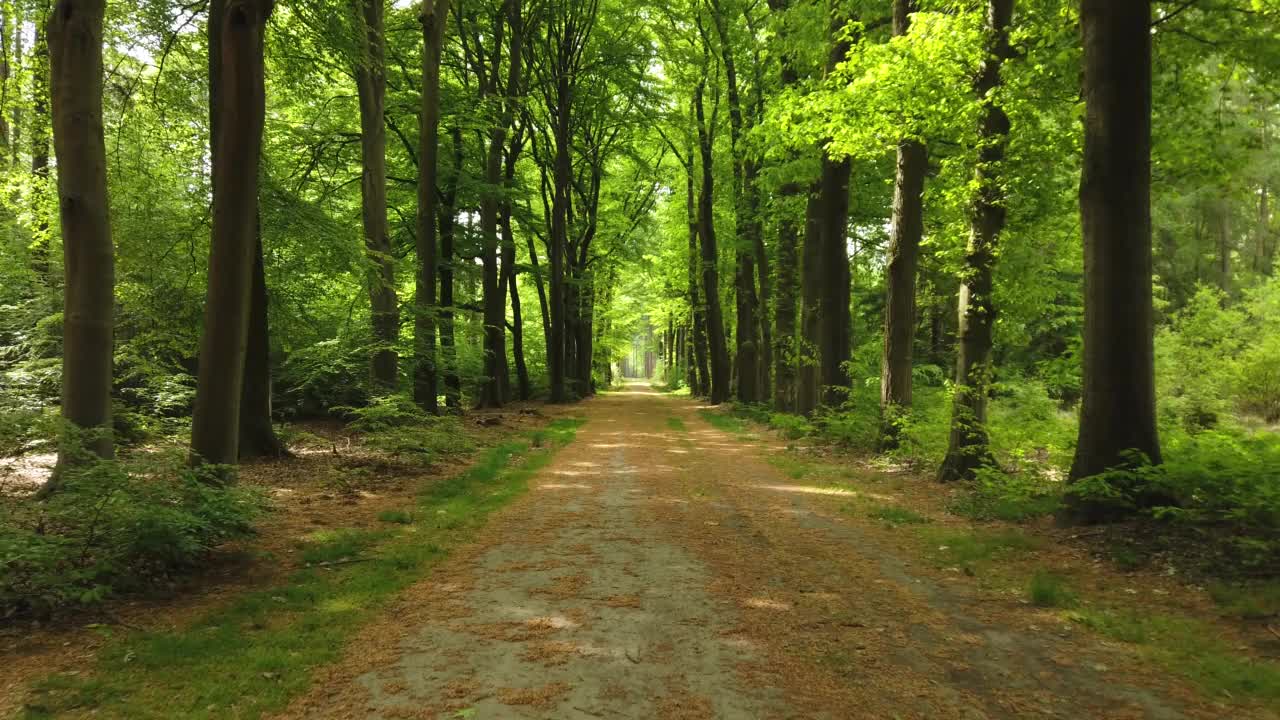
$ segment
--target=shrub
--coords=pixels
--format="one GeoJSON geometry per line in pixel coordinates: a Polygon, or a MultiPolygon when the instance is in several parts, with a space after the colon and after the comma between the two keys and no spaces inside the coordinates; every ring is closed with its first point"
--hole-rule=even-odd
{"type": "Polygon", "coordinates": [[[971,490],[962,494],[952,504],[950,509],[955,513],[978,520],[999,520],[1011,522],[1020,522],[1051,514],[1061,506],[1061,498],[1059,485],[1031,475],[1014,473],[1009,475],[996,468],[983,467],[976,470],[976,482],[971,490]]]}
{"type": "Polygon", "coordinates": [[[1075,593],[1070,589],[1065,579],[1059,575],[1050,571],[1038,570],[1029,581],[1028,596],[1034,606],[1049,608],[1067,608],[1075,604],[1077,600],[1075,593]]]}
{"type": "Polygon", "coordinates": [[[182,452],[138,461],[93,461],[65,473],[60,489],[45,501],[24,500],[15,508],[15,516],[0,525],[0,613],[46,614],[61,606],[94,603],[121,589],[133,589],[196,565],[213,547],[251,532],[250,521],[265,508],[264,497],[254,489],[216,484],[213,476],[226,468],[188,469],[182,452]]]}
{"type": "Polygon", "coordinates": [[[407,395],[388,395],[373,399],[368,406],[357,408],[338,408],[353,418],[348,427],[365,434],[364,441],[367,446],[397,457],[409,457],[424,460],[437,455],[459,453],[470,450],[473,446],[457,418],[450,416],[433,416],[423,411],[407,395]]]}

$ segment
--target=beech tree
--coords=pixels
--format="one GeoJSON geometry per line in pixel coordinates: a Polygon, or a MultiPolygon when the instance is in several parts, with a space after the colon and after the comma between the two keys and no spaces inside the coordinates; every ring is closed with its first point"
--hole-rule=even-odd
{"type": "Polygon", "coordinates": [[[449,0],[423,0],[420,18],[423,38],[422,86],[420,115],[416,229],[417,269],[415,277],[415,337],[414,398],[423,409],[434,414],[438,412],[438,374],[436,344],[438,211],[437,188],[439,169],[440,68],[442,50],[449,13],[449,0]]]}
{"type": "Polygon", "coordinates": [[[360,110],[360,132],[362,167],[361,191],[364,240],[370,266],[368,281],[374,345],[371,368],[374,381],[382,390],[392,390],[397,386],[398,356],[396,348],[399,332],[399,313],[395,274],[387,217],[387,185],[385,103],[386,90],[384,8],[382,0],[356,0],[358,55],[355,74],[360,110]]]}
{"type": "Polygon", "coordinates": [[[207,294],[191,435],[192,460],[196,463],[235,464],[239,455],[241,404],[249,330],[258,217],[259,158],[261,154],[265,109],[264,70],[264,30],[274,4],[269,0],[226,0],[212,17],[220,55],[217,90],[211,92],[218,101],[213,163],[213,229],[210,249],[207,294]]]}
{"type": "MultiPolygon", "coordinates": [[[[916,281],[919,247],[923,234],[923,194],[928,161],[927,147],[920,139],[907,137],[899,141],[896,151],[896,166],[890,235],[885,274],[886,302],[881,386],[882,448],[891,449],[898,444],[900,414],[910,409],[912,402],[912,374],[916,313],[916,281]]],[[[915,0],[893,0],[893,34],[904,37],[909,31],[911,14],[915,9],[915,0]]]]}
{"type": "MultiPolygon", "coordinates": [[[[1076,480],[1134,462],[1133,452],[1151,462],[1160,464],[1162,457],[1157,429],[1153,339],[1151,192],[1151,133],[1152,87],[1151,9],[1149,0],[1118,4],[1097,0],[1085,0],[1080,8],[1084,53],[1084,163],[1079,186],[1085,261],[1083,391],[1078,443],[1070,477],[1076,480]]],[[[1096,515],[1098,508],[1081,508],[1088,515],[1096,515]]]]}
{"type": "MultiPolygon", "coordinates": [[[[102,106],[103,74],[102,47],[105,4],[102,0],[59,0],[49,17],[47,29],[54,145],[58,168],[57,179],[65,277],[63,312],[62,417],[74,427],[88,431],[83,448],[103,459],[113,457],[111,398],[113,353],[114,257],[109,214],[102,106]]],[[[72,446],[62,446],[58,461],[63,467],[80,461],[72,446]]],[[[56,479],[45,486],[46,493],[56,488],[56,479]]]]}
{"type": "Polygon", "coordinates": [[[974,83],[974,91],[981,107],[978,141],[978,163],[974,173],[976,190],[971,207],[971,233],[965,254],[958,305],[959,328],[957,341],[956,386],[948,452],[938,472],[939,480],[948,481],[972,478],[977,469],[992,462],[986,425],[988,401],[993,371],[991,360],[996,308],[993,295],[996,247],[1005,225],[1007,212],[1001,174],[1011,124],[995,93],[1001,87],[1001,67],[1010,54],[1009,31],[1013,13],[1014,0],[990,0],[987,5],[985,34],[984,59],[974,83]]]}

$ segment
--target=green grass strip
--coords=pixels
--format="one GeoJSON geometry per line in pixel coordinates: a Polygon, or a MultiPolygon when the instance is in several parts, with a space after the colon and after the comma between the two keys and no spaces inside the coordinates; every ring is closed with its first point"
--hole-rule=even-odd
{"type": "Polygon", "coordinates": [[[360,562],[300,569],[282,586],[248,594],[182,630],[132,633],[115,638],[101,653],[96,669],[86,675],[54,675],[38,683],[25,709],[25,718],[41,718],[93,712],[96,717],[159,718],[255,718],[279,709],[308,688],[314,668],[337,660],[345,643],[399,591],[422,578],[452,550],[469,541],[491,513],[525,491],[530,477],[549,462],[555,449],[571,441],[581,420],[563,419],[525,437],[485,450],[469,470],[425,488],[412,512],[396,518],[394,526],[374,531],[337,530],[313,534],[304,545],[303,560],[314,563],[359,557],[360,562]]]}

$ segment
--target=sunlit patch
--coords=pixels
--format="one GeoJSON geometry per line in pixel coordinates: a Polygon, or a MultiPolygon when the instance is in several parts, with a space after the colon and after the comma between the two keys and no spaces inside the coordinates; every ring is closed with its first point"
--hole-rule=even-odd
{"type": "Polygon", "coordinates": [[[12,458],[0,458],[0,486],[4,491],[25,494],[34,491],[49,479],[58,456],[54,453],[42,453],[12,458]]]}
{"type": "Polygon", "coordinates": [[[589,446],[589,447],[597,449],[622,449],[635,447],[635,445],[628,443],[597,443],[589,446]]]}
{"type": "Polygon", "coordinates": [[[579,483],[543,483],[538,486],[539,489],[554,490],[559,490],[574,489],[587,490],[592,489],[590,485],[579,483]]]}
{"type": "Polygon", "coordinates": [[[792,607],[791,603],[760,597],[746,599],[743,601],[743,605],[750,608],[780,611],[790,611],[792,607]]]}
{"type": "Polygon", "coordinates": [[[565,477],[583,477],[600,475],[598,472],[594,472],[571,470],[555,470],[550,472],[550,474],[565,477]]]}
{"type": "Polygon", "coordinates": [[[278,488],[271,488],[269,492],[272,496],[279,497],[287,496],[295,494],[297,490],[290,488],[276,487],[278,488]]]}
{"type": "MultiPolygon", "coordinates": [[[[802,486],[780,485],[757,485],[758,488],[777,492],[835,496],[859,496],[861,493],[841,488],[833,487],[802,486]]],[[[865,494],[869,497],[874,497],[878,499],[883,496],[865,494]]]]}
{"type": "Polygon", "coordinates": [[[575,467],[596,468],[600,467],[599,463],[584,461],[577,461],[569,464],[575,467]]]}
{"type": "Polygon", "coordinates": [[[357,609],[356,603],[350,599],[340,598],[332,598],[322,602],[319,607],[324,612],[338,613],[339,612],[348,612],[357,609]]]}

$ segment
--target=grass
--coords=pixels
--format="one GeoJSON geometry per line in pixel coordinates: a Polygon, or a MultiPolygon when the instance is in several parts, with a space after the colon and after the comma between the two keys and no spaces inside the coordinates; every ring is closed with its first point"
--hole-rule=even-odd
{"type": "Polygon", "coordinates": [[[671,416],[666,419],[667,427],[674,431],[683,433],[689,431],[686,425],[681,418],[671,416]]]}
{"type": "Polygon", "coordinates": [[[872,510],[868,515],[873,519],[881,520],[892,526],[923,524],[929,522],[927,518],[907,508],[896,506],[884,506],[872,510]]]}
{"type": "Polygon", "coordinates": [[[1211,597],[1227,615],[1245,620],[1262,620],[1280,615],[1280,580],[1266,580],[1266,581],[1243,583],[1214,583],[1207,588],[1211,597]]]}
{"type": "Polygon", "coordinates": [[[381,512],[377,515],[377,519],[382,522],[397,524],[411,524],[414,518],[412,513],[408,511],[398,510],[386,510],[381,512]]]}
{"type": "Polygon", "coordinates": [[[992,562],[1014,555],[1033,551],[1041,544],[1038,539],[1024,533],[1013,530],[974,530],[970,531],[942,530],[932,531],[927,528],[920,530],[926,541],[935,548],[935,561],[941,566],[953,566],[972,571],[992,562]]]}
{"type": "Polygon", "coordinates": [[[538,437],[549,450],[536,451],[533,438],[513,440],[485,451],[467,471],[428,486],[420,495],[411,521],[385,530],[314,533],[303,540],[303,560],[314,565],[299,571],[278,587],[245,595],[185,628],[124,634],[106,645],[93,672],[78,676],[54,675],[37,684],[25,709],[25,718],[47,718],[77,712],[103,717],[152,718],[255,718],[279,709],[309,686],[313,668],[336,660],[349,637],[399,591],[422,577],[453,548],[467,541],[492,512],[526,490],[529,478],[552,458],[552,449],[571,441],[579,420],[557,420],[538,437]],[[313,564],[359,556],[368,561],[324,567],[313,564]]]}
{"type": "Polygon", "coordinates": [[[1252,699],[1264,701],[1273,707],[1280,698],[1280,665],[1270,660],[1252,658],[1236,652],[1220,634],[1209,624],[1187,618],[1175,617],[1147,611],[1096,609],[1073,613],[1072,619],[1112,639],[1139,646],[1143,653],[1170,671],[1190,679],[1211,695],[1233,699],[1252,699]]]}
{"type": "Polygon", "coordinates": [[[1029,582],[1028,589],[1028,597],[1032,604],[1038,607],[1051,608],[1067,608],[1075,605],[1078,598],[1068,585],[1066,579],[1054,572],[1043,570],[1039,570],[1034,573],[1029,582]]]}
{"type": "Polygon", "coordinates": [[[698,410],[700,416],[716,429],[736,435],[746,435],[749,431],[748,423],[739,417],[708,408],[698,410]]]}

